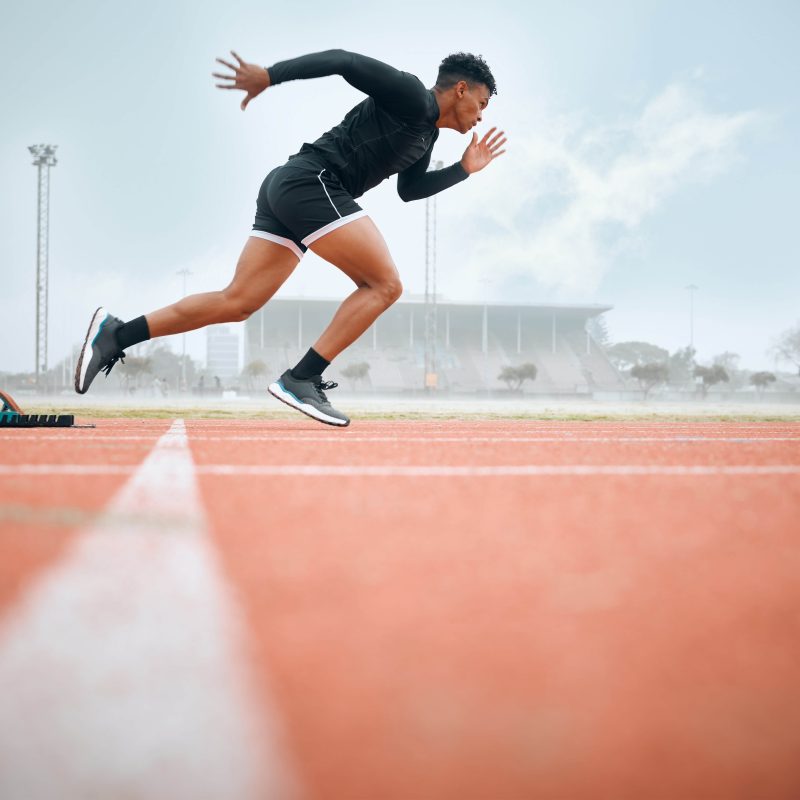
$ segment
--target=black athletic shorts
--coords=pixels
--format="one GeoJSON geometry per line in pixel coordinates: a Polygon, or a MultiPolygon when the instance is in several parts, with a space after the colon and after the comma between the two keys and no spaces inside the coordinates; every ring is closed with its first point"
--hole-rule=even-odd
{"type": "Polygon", "coordinates": [[[306,157],[299,156],[289,159],[287,163],[272,170],[263,181],[258,195],[256,216],[251,235],[284,245],[301,258],[310,244],[331,231],[367,214],[343,187],[334,173],[306,157]]]}

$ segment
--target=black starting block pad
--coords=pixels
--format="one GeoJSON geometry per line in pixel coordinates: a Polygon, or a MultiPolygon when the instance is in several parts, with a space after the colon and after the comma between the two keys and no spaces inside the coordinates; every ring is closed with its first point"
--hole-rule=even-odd
{"type": "Polygon", "coordinates": [[[0,390],[0,400],[3,406],[0,410],[0,427],[20,428],[43,427],[74,427],[74,415],[31,415],[23,413],[21,408],[8,393],[0,390]]]}
{"type": "Polygon", "coordinates": [[[36,415],[0,413],[0,427],[72,427],[74,424],[74,415],[36,415]]]}

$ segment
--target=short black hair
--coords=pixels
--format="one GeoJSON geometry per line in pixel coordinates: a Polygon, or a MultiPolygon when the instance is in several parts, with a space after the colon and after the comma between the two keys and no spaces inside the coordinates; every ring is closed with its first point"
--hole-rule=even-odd
{"type": "Polygon", "coordinates": [[[484,84],[489,89],[490,97],[497,93],[495,80],[487,64],[480,55],[476,56],[468,53],[459,52],[448,56],[441,62],[435,87],[442,89],[452,88],[460,80],[464,80],[471,84],[484,84]]]}

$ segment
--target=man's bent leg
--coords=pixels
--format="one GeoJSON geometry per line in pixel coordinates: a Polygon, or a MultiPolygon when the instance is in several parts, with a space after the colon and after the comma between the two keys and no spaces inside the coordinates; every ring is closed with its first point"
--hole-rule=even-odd
{"type": "Polygon", "coordinates": [[[203,293],[187,296],[176,303],[145,315],[151,338],[185,332],[216,323],[243,321],[264,305],[275,293],[290,275],[299,262],[297,257],[290,249],[274,242],[250,236],[241,254],[230,285],[221,291],[203,293]]]}
{"type": "Polygon", "coordinates": [[[92,318],[78,359],[75,375],[75,388],[78,393],[84,394],[100,371],[109,374],[115,363],[124,357],[123,349],[150,338],[184,332],[215,323],[241,321],[267,302],[293,271],[299,259],[293,251],[279,244],[251,236],[246,244],[240,257],[233,280],[227,288],[221,291],[194,295],[150,314],[125,323],[107,313],[104,308],[98,308],[92,318]]]}
{"type": "Polygon", "coordinates": [[[362,335],[378,317],[399,298],[402,288],[398,272],[384,239],[374,222],[368,217],[362,217],[338,228],[311,244],[309,249],[344,272],[356,283],[357,289],[343,301],[331,322],[312,348],[329,362],[362,335]]]}

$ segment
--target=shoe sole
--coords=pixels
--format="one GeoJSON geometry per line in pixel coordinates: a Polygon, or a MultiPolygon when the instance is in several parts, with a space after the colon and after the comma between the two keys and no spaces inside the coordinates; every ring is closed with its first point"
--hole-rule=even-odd
{"type": "Polygon", "coordinates": [[[331,417],[319,411],[309,404],[302,403],[278,383],[272,383],[268,388],[269,393],[282,402],[319,422],[338,427],[345,427],[350,424],[350,420],[345,421],[337,418],[331,417]]]}
{"type": "Polygon", "coordinates": [[[80,353],[76,368],[74,383],[75,389],[78,394],[85,394],[89,387],[81,388],[85,380],[86,372],[91,361],[91,354],[92,344],[99,330],[102,321],[99,317],[103,307],[99,307],[94,313],[88,329],[85,340],[80,353]],[[88,348],[89,354],[87,359],[86,357],[88,348]]]}

